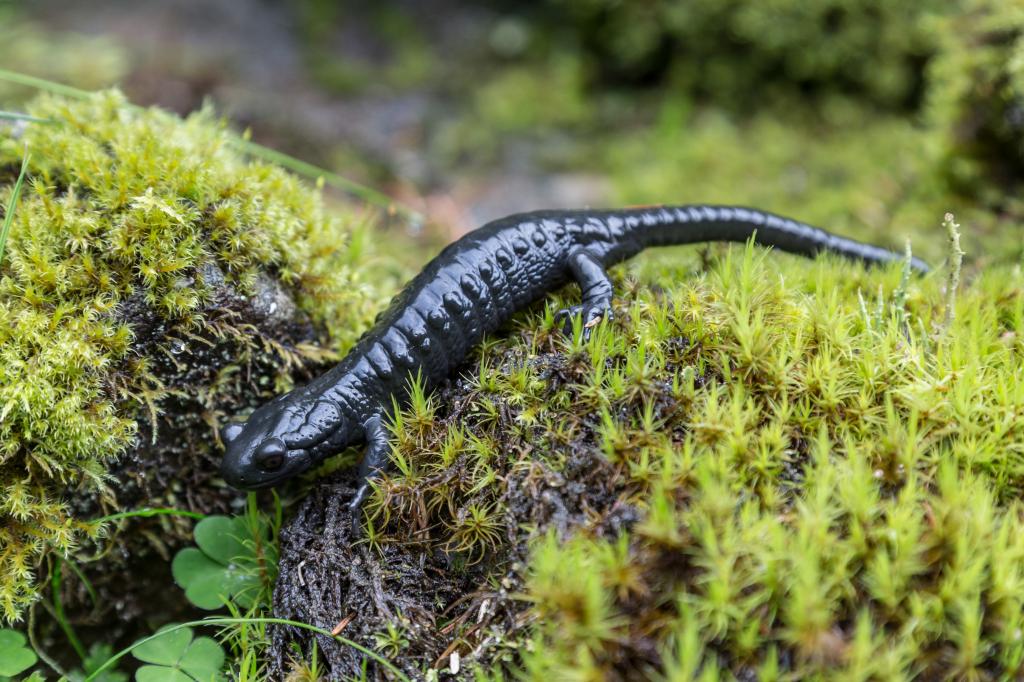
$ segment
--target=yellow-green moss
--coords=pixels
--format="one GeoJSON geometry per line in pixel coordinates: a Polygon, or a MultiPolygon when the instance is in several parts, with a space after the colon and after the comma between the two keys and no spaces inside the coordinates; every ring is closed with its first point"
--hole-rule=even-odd
{"type": "MultiPolygon", "coordinates": [[[[127,298],[142,300],[170,328],[202,334],[210,290],[201,266],[214,264],[238,291],[250,292],[258,274],[264,271],[282,283],[316,323],[327,326],[340,347],[351,341],[366,319],[367,290],[350,266],[361,255],[362,241],[349,238],[358,225],[326,212],[319,195],[279,168],[243,159],[224,125],[206,111],[181,119],[164,111],[132,108],[118,92],[111,90],[77,102],[43,96],[29,108],[31,114],[52,122],[4,128],[0,144],[0,204],[6,204],[22,155],[29,153],[29,181],[18,205],[0,271],[0,606],[4,619],[17,619],[31,599],[34,568],[46,550],[71,551],[85,526],[70,515],[62,496],[104,489],[106,468],[133,441],[138,417],[164,396],[146,357],[136,352],[132,328],[118,314],[127,298]]],[[[244,319],[231,331],[243,335],[244,319]]]]}
{"type": "Polygon", "coordinates": [[[522,317],[515,333],[485,346],[480,373],[461,394],[458,424],[431,426],[438,404],[415,403],[396,424],[396,473],[370,507],[392,518],[379,540],[431,538],[438,548],[457,544],[473,558],[531,532],[520,507],[524,498],[542,506],[560,498],[571,514],[586,480],[585,505],[568,542],[565,537],[536,538],[525,587],[537,615],[532,644],[519,650],[528,679],[603,679],[669,673],[671,679],[908,679],[916,675],[972,679],[1019,676],[1024,666],[1024,525],[1020,497],[1024,489],[1024,383],[1019,370],[1024,328],[1024,278],[1019,267],[1000,265],[975,280],[956,296],[957,314],[947,327],[943,272],[903,284],[899,267],[871,270],[827,258],[814,263],[735,246],[705,271],[689,250],[669,251],[625,267],[640,279],[621,282],[615,322],[599,328],[589,345],[562,340],[552,315],[565,301],[551,301],[542,313],[522,317]],[[612,533],[628,506],[639,512],[626,533],[612,533]],[[487,525],[468,511],[486,509],[487,525]]]}

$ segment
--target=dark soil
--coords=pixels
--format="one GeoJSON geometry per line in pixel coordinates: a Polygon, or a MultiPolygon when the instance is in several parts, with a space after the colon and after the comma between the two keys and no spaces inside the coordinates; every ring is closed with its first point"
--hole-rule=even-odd
{"type": "MultiPolygon", "coordinates": [[[[304,500],[282,533],[280,572],[274,596],[274,615],[313,624],[374,649],[378,647],[372,635],[386,632],[387,623],[399,623],[407,643],[396,662],[410,675],[419,676],[426,667],[448,667],[451,652],[467,653],[472,647],[485,645],[484,635],[515,629],[523,606],[510,598],[507,587],[519,585],[511,576],[497,589],[484,566],[459,571],[451,556],[417,547],[392,544],[371,548],[365,541],[353,543],[351,517],[347,505],[355,489],[350,471],[322,481],[304,500]]],[[[289,627],[275,629],[272,636],[273,663],[281,675],[289,668],[291,645],[297,643],[308,659],[314,640],[321,658],[330,668],[330,679],[358,678],[367,656],[328,637],[289,627]]],[[[374,675],[381,676],[381,669],[370,665],[374,675]]]]}

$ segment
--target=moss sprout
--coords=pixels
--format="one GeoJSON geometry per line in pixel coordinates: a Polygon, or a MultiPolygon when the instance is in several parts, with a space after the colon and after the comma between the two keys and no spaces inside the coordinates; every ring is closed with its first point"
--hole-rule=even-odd
{"type": "Polygon", "coordinates": [[[945,317],[947,326],[955,317],[956,295],[959,288],[964,254],[960,244],[960,226],[955,221],[953,213],[945,213],[943,225],[946,229],[949,241],[949,259],[948,266],[949,270],[947,286],[946,317],[945,317]]]}

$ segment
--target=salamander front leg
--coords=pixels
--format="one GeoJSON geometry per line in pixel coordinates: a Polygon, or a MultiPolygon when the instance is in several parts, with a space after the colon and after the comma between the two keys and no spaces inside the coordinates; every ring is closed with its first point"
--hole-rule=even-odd
{"type": "Polygon", "coordinates": [[[360,512],[361,506],[370,490],[370,479],[378,475],[386,468],[390,447],[388,434],[383,424],[382,415],[376,414],[368,419],[364,424],[364,429],[366,436],[367,448],[358,470],[359,486],[355,495],[349,505],[352,517],[353,529],[353,535],[358,534],[361,520],[360,512]]]}
{"type": "Polygon", "coordinates": [[[579,248],[571,251],[567,258],[566,266],[580,286],[582,293],[582,301],[580,305],[559,311],[557,319],[563,321],[564,334],[571,335],[573,330],[573,319],[578,316],[582,317],[584,341],[589,340],[592,328],[603,319],[612,320],[612,306],[613,286],[600,260],[584,248],[579,248]]]}

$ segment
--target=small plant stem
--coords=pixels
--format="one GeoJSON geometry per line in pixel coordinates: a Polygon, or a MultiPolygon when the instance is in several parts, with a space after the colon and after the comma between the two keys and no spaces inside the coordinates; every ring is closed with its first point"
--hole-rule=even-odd
{"type": "Polygon", "coordinates": [[[247,498],[247,520],[250,533],[253,539],[255,556],[259,572],[260,582],[263,587],[272,589],[267,568],[267,560],[263,543],[263,539],[258,516],[258,508],[255,493],[249,492],[247,498]]]}
{"type": "Polygon", "coordinates": [[[91,521],[91,523],[96,524],[105,523],[126,518],[143,517],[150,517],[160,515],[164,515],[181,516],[196,519],[202,519],[207,516],[201,513],[171,508],[145,508],[139,510],[120,512],[98,518],[91,521]]]}
{"type": "Polygon", "coordinates": [[[0,111],[0,120],[21,121],[36,123],[44,123],[51,124],[55,122],[50,119],[45,119],[17,112],[4,111],[0,111]]]}
{"type": "Polygon", "coordinates": [[[392,215],[400,215],[414,224],[421,224],[424,219],[420,213],[404,206],[382,193],[348,179],[340,175],[274,149],[258,144],[239,136],[232,136],[231,143],[243,153],[271,162],[311,179],[322,179],[325,183],[350,194],[368,203],[377,205],[392,215]]]}
{"type": "Polygon", "coordinates": [[[305,623],[280,618],[264,617],[247,618],[243,617],[236,618],[214,617],[174,625],[137,641],[113,655],[105,662],[85,678],[84,682],[90,682],[96,679],[101,673],[140,645],[171,632],[187,628],[217,625],[251,624],[258,623],[287,625],[310,631],[330,637],[339,642],[355,649],[366,655],[391,672],[400,680],[404,682],[412,682],[409,678],[389,661],[373,651],[353,641],[338,635],[333,635],[330,631],[305,623]]]}
{"type": "Polygon", "coordinates": [[[909,326],[906,306],[912,268],[912,262],[913,258],[910,239],[907,239],[905,243],[905,256],[902,265],[900,282],[892,297],[892,306],[897,317],[897,324],[904,334],[909,337],[909,326]]]}
{"type": "Polygon", "coordinates": [[[66,617],[63,607],[61,595],[62,581],[62,569],[63,561],[60,556],[56,556],[51,577],[51,590],[55,616],[58,623],[65,634],[69,642],[84,663],[87,656],[86,650],[66,617]]]}
{"type": "Polygon", "coordinates": [[[64,562],[75,574],[82,583],[90,597],[94,608],[98,606],[99,599],[94,587],[77,564],[69,558],[65,558],[64,562]]]}
{"type": "Polygon", "coordinates": [[[955,216],[951,213],[945,213],[943,224],[949,236],[949,247],[950,251],[949,260],[949,275],[947,283],[945,321],[947,329],[955,319],[955,311],[956,293],[960,283],[962,263],[964,254],[960,244],[960,225],[955,222],[955,216]]]}
{"type": "Polygon", "coordinates": [[[6,207],[3,224],[0,228],[0,264],[2,264],[3,255],[6,243],[13,221],[14,212],[20,196],[27,170],[30,156],[26,149],[17,181],[14,186],[10,199],[6,207]]]}
{"type": "Polygon", "coordinates": [[[66,676],[65,670],[51,657],[43,651],[42,647],[35,635],[35,607],[29,609],[27,634],[30,645],[39,658],[55,672],[59,675],[66,676]]]}
{"type": "Polygon", "coordinates": [[[4,69],[0,69],[0,80],[5,80],[14,83],[64,96],[73,97],[81,99],[90,96],[89,92],[81,89],[14,71],[4,69]]]}

